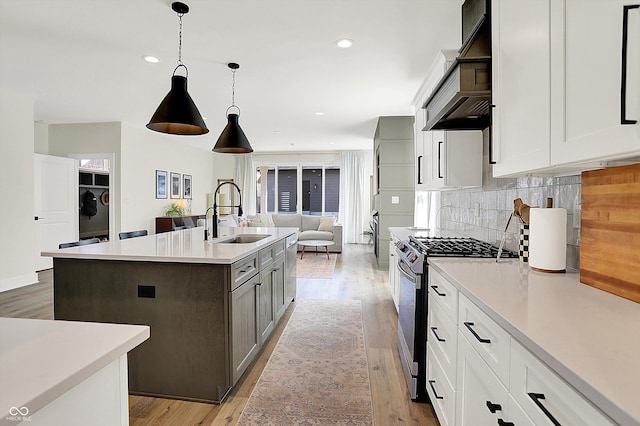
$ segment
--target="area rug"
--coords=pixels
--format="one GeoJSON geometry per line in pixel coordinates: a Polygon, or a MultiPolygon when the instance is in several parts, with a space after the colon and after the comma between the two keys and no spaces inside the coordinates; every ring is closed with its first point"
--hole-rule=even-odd
{"type": "Polygon", "coordinates": [[[317,255],[311,251],[309,252],[305,252],[304,256],[301,260],[299,254],[297,260],[296,277],[300,278],[323,279],[329,279],[333,278],[333,274],[336,262],[337,254],[331,252],[328,259],[326,253],[318,253],[317,255]]]}
{"type": "Polygon", "coordinates": [[[238,421],[238,425],[373,425],[373,412],[368,369],[363,332],[361,302],[356,300],[324,300],[302,299],[298,304],[282,334],[238,421]]]}

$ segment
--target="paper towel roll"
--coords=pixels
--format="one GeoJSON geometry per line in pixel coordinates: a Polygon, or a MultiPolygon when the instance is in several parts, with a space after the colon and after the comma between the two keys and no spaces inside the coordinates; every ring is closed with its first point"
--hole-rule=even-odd
{"type": "Polygon", "coordinates": [[[566,268],[566,231],[567,213],[566,209],[560,208],[537,208],[530,210],[529,260],[529,265],[534,269],[546,272],[563,272],[566,268]]]}

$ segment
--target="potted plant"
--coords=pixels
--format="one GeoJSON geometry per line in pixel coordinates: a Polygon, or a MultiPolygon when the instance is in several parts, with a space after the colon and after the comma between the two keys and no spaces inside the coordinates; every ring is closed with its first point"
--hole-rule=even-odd
{"type": "Polygon", "coordinates": [[[168,217],[183,216],[183,209],[176,201],[168,206],[166,211],[164,215],[168,217]]]}
{"type": "Polygon", "coordinates": [[[369,229],[362,232],[361,235],[366,236],[368,237],[368,241],[367,244],[372,244],[373,235],[374,235],[372,222],[371,224],[371,221],[369,224],[369,229]]]}

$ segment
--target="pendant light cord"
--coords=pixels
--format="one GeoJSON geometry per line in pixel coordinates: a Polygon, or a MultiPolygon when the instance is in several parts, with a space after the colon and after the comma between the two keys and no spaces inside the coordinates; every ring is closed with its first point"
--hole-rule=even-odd
{"type": "Polygon", "coordinates": [[[240,109],[235,103],[235,90],[236,76],[236,72],[239,67],[239,64],[235,63],[227,63],[228,67],[231,69],[232,73],[232,103],[227,110],[227,115],[229,114],[229,110],[233,109],[231,108],[236,108],[238,111],[238,116],[240,113],[240,109]]]}
{"type": "Polygon", "coordinates": [[[232,69],[232,102],[231,107],[237,107],[235,104],[235,85],[236,69],[232,69]]]}
{"type": "Polygon", "coordinates": [[[184,14],[182,13],[178,13],[179,21],[179,49],[178,62],[177,60],[178,67],[183,65],[182,58],[181,60],[182,50],[182,34],[183,22],[182,18],[184,14]]]}

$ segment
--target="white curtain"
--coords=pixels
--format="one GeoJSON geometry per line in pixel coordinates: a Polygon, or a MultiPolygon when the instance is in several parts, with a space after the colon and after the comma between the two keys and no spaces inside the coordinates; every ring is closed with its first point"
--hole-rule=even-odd
{"type": "Polygon", "coordinates": [[[236,157],[236,172],[235,181],[242,192],[243,216],[252,215],[256,215],[256,172],[251,153],[238,155],[236,157]]]}
{"type": "Polygon", "coordinates": [[[414,224],[416,227],[433,229],[437,229],[437,214],[440,208],[440,191],[416,191],[415,209],[414,220],[414,224]]]}
{"type": "Polygon", "coordinates": [[[364,216],[370,212],[365,212],[364,199],[364,195],[367,189],[365,185],[365,169],[364,167],[365,155],[364,151],[355,151],[351,152],[343,152],[341,158],[340,189],[340,221],[343,226],[343,243],[357,243],[362,241],[361,233],[369,228],[368,224],[364,227],[364,216]]]}

